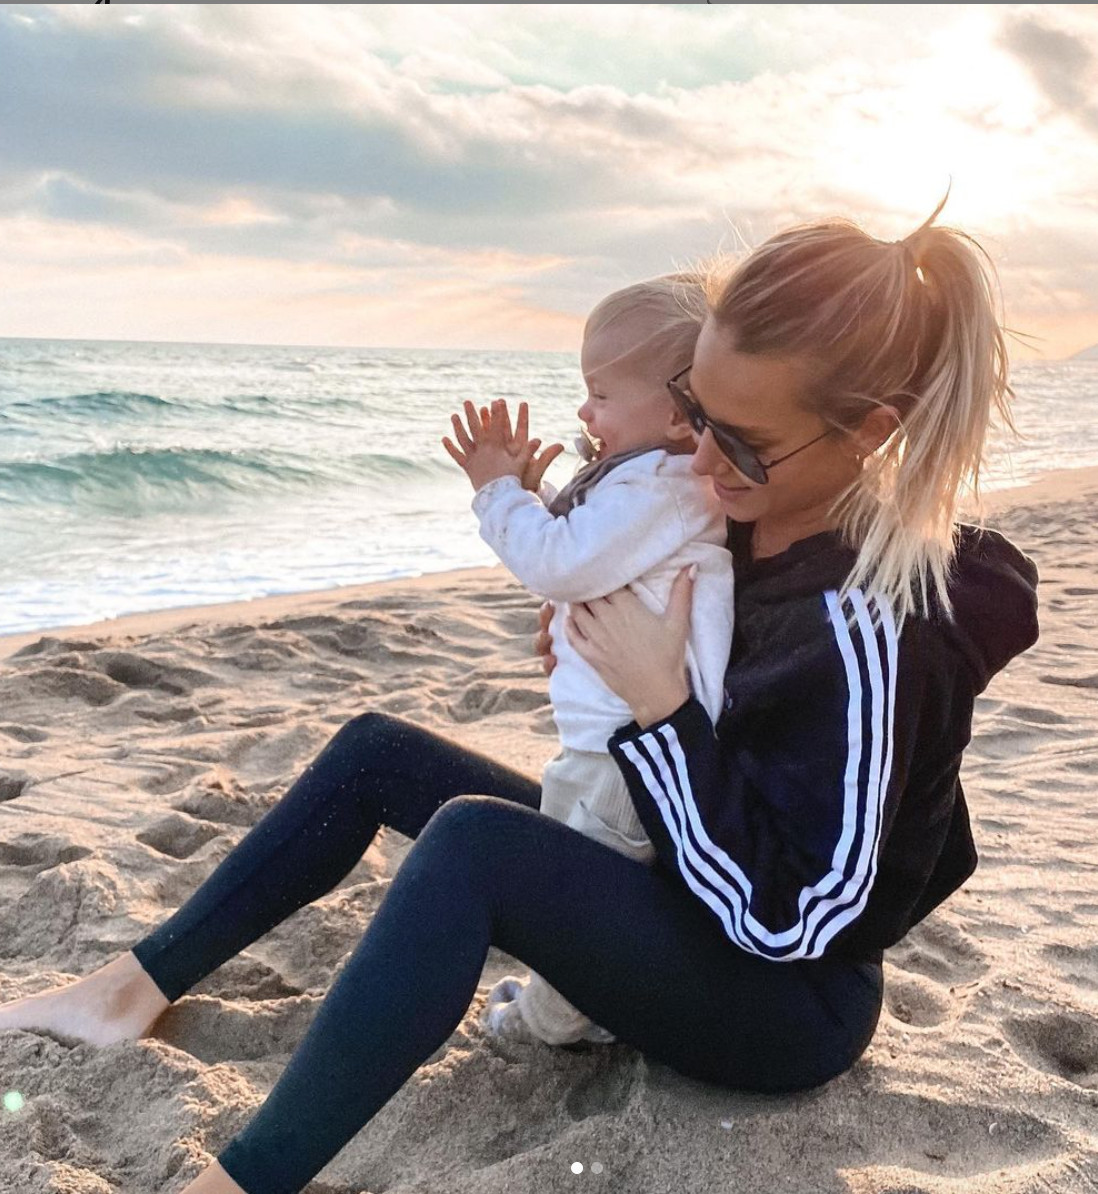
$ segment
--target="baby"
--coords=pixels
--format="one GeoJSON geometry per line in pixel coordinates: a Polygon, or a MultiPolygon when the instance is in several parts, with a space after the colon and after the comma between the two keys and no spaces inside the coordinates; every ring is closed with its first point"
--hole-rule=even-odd
{"type": "MultiPolygon", "coordinates": [[[[562,627],[571,603],[592,601],[626,585],[654,612],[664,613],[674,579],[685,566],[696,564],[686,668],[692,689],[715,723],[720,712],[733,623],[733,578],[724,515],[709,482],[691,472],[694,435],[670,397],[665,381],[689,365],[706,308],[699,279],[675,274],[636,284],[611,294],[594,308],[585,326],[580,360],[589,395],[578,412],[586,434],[577,444],[587,461],[559,494],[543,483],[536,494],[522,484],[537,441],[527,439],[525,403],[513,433],[505,403],[477,411],[467,402],[468,433],[456,414],[452,421],[461,451],[446,437],[442,443],[471,479],[481,536],[522,584],[556,604],[550,628],[556,660],[548,685],[562,748],[543,771],[540,811],[637,860],[650,864],[656,855],[606,743],[616,729],[634,720],[631,709],[572,648],[562,627]]],[[[500,980],[489,994],[486,1023],[493,1034],[564,1044],[584,1040],[607,1043],[617,1039],[574,1007],[535,972],[525,986],[513,975],[500,980]]]]}

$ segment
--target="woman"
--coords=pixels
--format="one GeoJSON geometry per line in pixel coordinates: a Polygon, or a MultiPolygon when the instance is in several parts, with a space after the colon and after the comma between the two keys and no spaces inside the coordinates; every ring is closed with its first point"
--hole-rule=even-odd
{"type": "Polygon", "coordinates": [[[266,1103],[184,1194],[291,1194],[302,1189],[459,1025],[474,995],[490,944],[520,959],[617,1039],[689,1076],[735,1088],[786,1092],[816,1086],[845,1071],[870,1043],[882,1002],[882,952],[966,879],[976,862],[958,772],[976,697],[993,673],[1036,640],[1036,569],[998,533],[954,525],[962,485],[976,487],[989,419],[996,408],[1009,419],[1005,353],[986,274],[967,237],[932,226],[937,213],[903,242],[883,243],[844,223],[821,223],[781,234],[760,247],[725,281],[715,280],[692,370],[668,383],[699,436],[694,468],[711,479],[728,516],[737,571],[736,634],[727,674],[725,710],[715,729],[686,687],[683,655],[690,580],[682,575],[662,620],[623,590],[575,612],[568,636],[635,714],[610,742],[659,857],[651,868],[540,814],[535,782],[405,722],[370,713],[351,720],[186,903],[130,951],[73,985],[0,1008],[0,1027],[51,1027],[101,1042],[145,1035],[169,1003],[300,906],[332,889],[360,858],[381,823],[417,839],[266,1103]]]}

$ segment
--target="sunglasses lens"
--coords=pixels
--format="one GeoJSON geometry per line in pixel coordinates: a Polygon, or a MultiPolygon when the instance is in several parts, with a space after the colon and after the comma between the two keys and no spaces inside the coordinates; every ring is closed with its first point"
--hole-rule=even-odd
{"type": "Polygon", "coordinates": [[[756,483],[765,484],[768,478],[754,451],[725,430],[714,427],[707,419],[699,404],[673,379],[666,383],[674,401],[689,422],[694,432],[700,437],[708,427],[713,433],[715,441],[722,452],[735,466],[742,473],[756,483]]]}
{"type": "Polygon", "coordinates": [[[714,431],[714,437],[720,449],[739,471],[756,483],[765,483],[767,479],[766,474],[752,449],[724,431],[714,431]]]}

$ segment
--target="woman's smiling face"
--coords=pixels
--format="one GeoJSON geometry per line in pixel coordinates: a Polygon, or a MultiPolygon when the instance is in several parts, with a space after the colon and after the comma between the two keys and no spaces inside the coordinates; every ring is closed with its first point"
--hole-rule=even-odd
{"type": "MultiPolygon", "coordinates": [[[[764,465],[801,447],[828,429],[828,424],[801,404],[813,367],[810,361],[737,352],[732,334],[709,318],[701,330],[690,371],[683,380],[709,419],[736,432],[756,453],[764,465]]],[[[699,439],[692,466],[695,473],[711,477],[718,498],[728,518],[738,522],[756,522],[768,528],[806,525],[817,519],[854,478],[860,467],[849,440],[843,435],[827,436],[770,470],[765,485],[749,479],[720,450],[710,429],[706,429],[699,439]]]]}

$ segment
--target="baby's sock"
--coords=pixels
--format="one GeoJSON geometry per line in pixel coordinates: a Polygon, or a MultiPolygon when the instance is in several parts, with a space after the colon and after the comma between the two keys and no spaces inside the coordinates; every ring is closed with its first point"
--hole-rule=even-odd
{"type": "Polygon", "coordinates": [[[538,1040],[524,1020],[517,997],[524,985],[516,976],[508,975],[495,984],[488,994],[483,1020],[483,1024],[492,1035],[498,1038],[534,1042],[538,1040]]]}
{"type": "Polygon", "coordinates": [[[566,1045],[583,1041],[604,1044],[616,1041],[614,1034],[594,1023],[564,1002],[563,997],[541,979],[523,981],[516,976],[508,975],[498,981],[488,994],[483,1023],[489,1032],[496,1037],[557,1045],[566,1045]],[[540,986],[539,997],[559,1014],[559,1004],[571,1010],[577,1026],[570,1030],[558,1025],[537,1031],[524,1016],[522,994],[531,981],[536,981],[540,986]]]}

